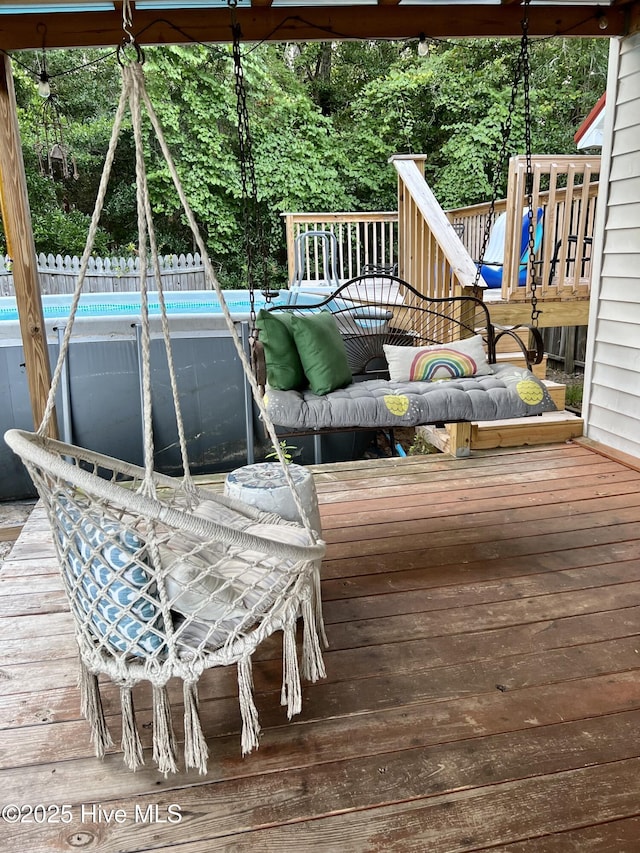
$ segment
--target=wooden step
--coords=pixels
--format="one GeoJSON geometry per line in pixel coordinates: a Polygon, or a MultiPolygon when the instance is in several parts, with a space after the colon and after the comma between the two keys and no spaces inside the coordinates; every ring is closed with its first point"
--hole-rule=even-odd
{"type": "Polygon", "coordinates": [[[485,449],[565,442],[583,435],[583,421],[581,417],[563,410],[543,414],[535,417],[510,419],[472,423],[471,428],[471,449],[485,449]]]}
{"type": "MultiPolygon", "coordinates": [[[[497,341],[496,350],[499,353],[509,352],[513,351],[517,351],[517,347],[511,335],[506,335],[497,341]]],[[[529,343],[529,330],[525,327],[512,330],[527,348],[529,343]]]]}
{"type": "MultiPolygon", "coordinates": [[[[501,364],[508,363],[523,368],[527,367],[525,358],[521,352],[498,352],[496,355],[496,363],[501,364]]],[[[535,376],[540,379],[545,379],[547,368],[547,355],[545,354],[540,364],[533,366],[532,371],[535,376]]]]}
{"type": "Polygon", "coordinates": [[[441,428],[430,426],[416,427],[416,434],[420,434],[428,442],[443,452],[455,456],[465,456],[472,450],[482,450],[495,448],[558,443],[582,436],[583,432],[583,419],[563,409],[528,418],[519,418],[446,425],[441,428]]]}
{"type": "Polygon", "coordinates": [[[561,383],[554,382],[550,380],[543,380],[543,383],[555,405],[558,410],[564,410],[566,405],[566,385],[561,383]]]}

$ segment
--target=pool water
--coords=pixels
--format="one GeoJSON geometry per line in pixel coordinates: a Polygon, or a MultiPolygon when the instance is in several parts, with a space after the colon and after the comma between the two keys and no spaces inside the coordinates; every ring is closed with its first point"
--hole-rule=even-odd
{"type": "MultiPolygon", "coordinates": [[[[81,317],[140,316],[140,297],[138,293],[89,293],[81,296],[76,316],[81,317]]],[[[165,302],[168,315],[222,314],[220,304],[215,294],[210,291],[193,291],[177,292],[173,291],[165,293],[165,302]]],[[[42,296],[44,319],[66,318],[69,314],[72,298],[70,294],[42,296]]],[[[233,315],[249,315],[251,308],[249,293],[245,291],[229,291],[224,294],[225,301],[233,315]]],[[[0,321],[15,321],[19,319],[15,297],[0,297],[0,321]]],[[[149,292],[149,314],[159,315],[161,310],[156,292],[149,292]]],[[[273,300],[272,304],[281,304],[288,301],[290,291],[280,291],[278,297],[273,300]]],[[[256,312],[266,304],[264,297],[257,293],[255,303],[256,312]]]]}

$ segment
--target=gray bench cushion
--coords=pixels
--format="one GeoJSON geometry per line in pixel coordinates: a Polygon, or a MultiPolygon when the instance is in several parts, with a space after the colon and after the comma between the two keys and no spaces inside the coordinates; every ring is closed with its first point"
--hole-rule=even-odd
{"type": "Polygon", "coordinates": [[[377,379],[354,383],[346,387],[321,396],[308,391],[282,391],[268,388],[265,396],[268,412],[275,425],[289,429],[316,430],[326,428],[352,428],[406,427],[443,422],[495,420],[536,415],[557,409],[544,386],[529,370],[508,364],[495,364],[492,374],[461,379],[430,382],[394,382],[377,379]]]}

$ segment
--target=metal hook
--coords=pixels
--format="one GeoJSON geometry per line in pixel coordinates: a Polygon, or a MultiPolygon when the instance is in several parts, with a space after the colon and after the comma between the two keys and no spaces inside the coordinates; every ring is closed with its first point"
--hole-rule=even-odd
{"type": "Polygon", "coordinates": [[[128,62],[125,52],[128,48],[133,48],[137,55],[131,61],[135,62],[140,65],[143,65],[145,61],[145,55],[143,50],[134,38],[128,42],[125,38],[122,43],[116,48],[116,57],[118,62],[121,67],[124,67],[128,62]]]}
{"type": "Polygon", "coordinates": [[[237,22],[237,14],[238,0],[227,0],[227,4],[231,15],[232,31],[235,39],[236,30],[238,34],[238,38],[242,37],[239,25],[237,22]]]}
{"type": "Polygon", "coordinates": [[[135,43],[135,37],[131,29],[133,22],[132,12],[130,0],[123,0],[122,11],[122,27],[125,34],[128,37],[130,45],[135,43]]]}
{"type": "Polygon", "coordinates": [[[117,60],[121,67],[124,67],[126,57],[125,52],[128,47],[132,47],[136,52],[136,56],[134,61],[140,65],[144,64],[145,58],[144,53],[142,49],[139,45],[131,28],[133,23],[131,0],[123,0],[122,11],[122,26],[125,37],[122,42],[118,47],[116,53],[117,60]]]}

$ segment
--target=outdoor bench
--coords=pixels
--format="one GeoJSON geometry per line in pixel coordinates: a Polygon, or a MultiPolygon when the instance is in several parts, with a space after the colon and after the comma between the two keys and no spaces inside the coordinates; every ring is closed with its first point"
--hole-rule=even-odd
{"type": "MultiPolygon", "coordinates": [[[[258,382],[263,388],[267,410],[282,437],[359,430],[393,429],[431,424],[469,424],[474,421],[533,416],[556,409],[543,383],[528,369],[543,358],[542,338],[537,330],[532,330],[533,349],[528,348],[514,329],[495,328],[483,300],[470,296],[427,298],[397,276],[374,273],[353,278],[328,295],[309,302],[309,294],[292,292],[289,303],[273,305],[258,314],[252,349],[254,368],[258,382]],[[508,335],[526,358],[528,368],[496,362],[496,343],[508,335]]],[[[455,455],[467,455],[470,426],[461,431],[455,455]]],[[[316,458],[318,462],[319,440],[315,440],[316,458]]]]}

